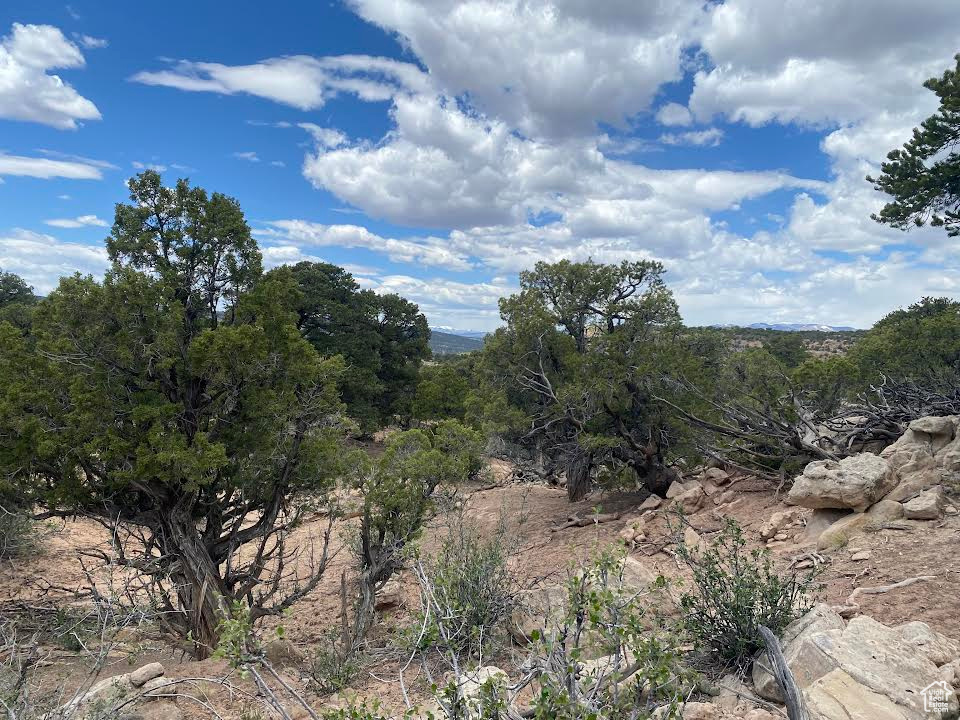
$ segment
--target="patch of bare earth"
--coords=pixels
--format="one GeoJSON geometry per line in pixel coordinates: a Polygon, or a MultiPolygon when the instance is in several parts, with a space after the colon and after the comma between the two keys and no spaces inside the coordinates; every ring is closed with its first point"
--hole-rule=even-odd
{"type": "MultiPolygon", "coordinates": [[[[888,625],[918,619],[951,637],[960,637],[960,519],[954,515],[941,522],[903,522],[896,528],[855,535],[846,547],[819,553],[826,562],[822,578],[826,602],[843,606],[855,588],[887,586],[911,577],[930,576],[934,578],[879,594],[861,594],[856,598],[862,612],[888,625]]],[[[511,562],[522,584],[562,582],[568,570],[584,563],[601,549],[619,542],[620,531],[638,520],[645,493],[597,493],[581,503],[569,504],[564,489],[533,484],[508,484],[509,466],[493,460],[494,477],[504,484],[460,489],[465,517],[483,532],[493,534],[503,518],[519,549],[511,562]],[[606,523],[566,526],[571,518],[602,517],[606,523]]],[[[387,709],[400,709],[405,702],[398,678],[402,667],[408,696],[415,702],[426,699],[428,681],[423,669],[411,663],[394,647],[393,634],[413,622],[419,602],[417,586],[410,572],[400,574],[400,605],[384,612],[371,638],[371,663],[357,676],[348,692],[330,698],[310,693],[305,661],[340,620],[340,573],[352,574],[347,535],[336,538],[333,557],[323,583],[280,621],[284,627],[289,651],[277,658],[286,678],[316,707],[341,704],[348,695],[378,699],[387,709]]],[[[0,608],[25,607],[74,602],[69,591],[83,587],[86,580],[77,552],[88,547],[107,548],[109,539],[98,525],[84,520],[69,521],[44,541],[43,553],[0,565],[0,608]]],[[[707,499],[704,507],[688,517],[690,525],[707,541],[729,516],[745,527],[750,544],[761,547],[760,528],[775,512],[787,509],[774,489],[749,477],[734,481],[732,490],[707,499]]],[[[114,675],[154,660],[164,663],[169,678],[221,677],[230,671],[222,660],[194,661],[169,641],[153,631],[137,634],[113,650],[105,674],[114,675]]],[[[682,574],[673,552],[666,514],[661,510],[646,518],[646,538],[629,552],[644,561],[652,571],[672,578],[682,574]]],[[[77,686],[88,671],[82,654],[51,646],[43,675],[49,682],[77,686]]],[[[814,549],[805,539],[802,524],[811,511],[799,510],[799,524],[768,545],[781,569],[814,549]]],[[[239,696],[209,683],[189,686],[215,704],[224,718],[243,716],[246,702],[239,696]]],[[[430,554],[444,531],[439,519],[424,533],[423,550],[430,554]]],[[[323,518],[317,518],[297,532],[302,542],[323,532],[323,518]]],[[[193,702],[179,702],[186,716],[208,716],[203,707],[193,702]]],[[[512,650],[514,660],[522,659],[522,648],[512,650]]],[[[302,714],[291,704],[293,716],[302,714]]]]}

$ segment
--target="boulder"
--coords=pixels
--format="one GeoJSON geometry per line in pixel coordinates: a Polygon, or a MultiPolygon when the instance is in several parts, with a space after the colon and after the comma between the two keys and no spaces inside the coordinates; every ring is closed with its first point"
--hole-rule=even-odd
{"type": "Polygon", "coordinates": [[[673,502],[677,505],[687,514],[693,514],[702,507],[706,499],[706,496],[701,486],[697,482],[696,486],[673,498],[673,502]]]}
{"type": "Polygon", "coordinates": [[[903,504],[905,518],[921,520],[933,520],[941,518],[943,514],[944,498],[942,486],[938,486],[922,492],[916,497],[903,504]]]}
{"type": "Polygon", "coordinates": [[[164,674],[164,666],[158,662],[152,662],[141,667],[133,671],[129,674],[130,683],[135,687],[140,687],[149,681],[161,676],[164,674]]]}
{"type": "Polygon", "coordinates": [[[960,642],[935,631],[927,624],[919,621],[911,621],[895,628],[907,644],[915,647],[932,662],[938,666],[946,665],[955,659],[960,657],[960,642]]]}
{"type": "Polygon", "coordinates": [[[775,536],[784,529],[798,522],[802,516],[802,510],[796,508],[775,512],[760,526],[759,533],[762,539],[766,540],[775,536]]]}
{"type": "Polygon", "coordinates": [[[902,483],[909,486],[902,490],[898,488],[892,499],[904,500],[921,490],[940,483],[946,478],[955,479],[960,468],[960,417],[951,416],[947,417],[926,417],[912,421],[904,434],[894,443],[880,453],[900,475],[902,483]]]}
{"type": "Polygon", "coordinates": [[[666,495],[667,499],[673,499],[678,497],[691,490],[701,488],[700,483],[695,480],[685,482],[675,481],[669,485],[666,495]]]}
{"type": "Polygon", "coordinates": [[[822,550],[836,549],[844,546],[853,537],[865,529],[882,527],[886,523],[903,517],[903,507],[900,503],[884,499],[874,505],[865,513],[858,513],[848,514],[821,532],[817,540],[817,549],[822,550]]]}
{"type": "Polygon", "coordinates": [[[703,475],[704,479],[711,481],[717,485],[723,485],[730,481],[730,477],[726,470],[719,468],[713,467],[706,470],[703,475]]]}
{"type": "Polygon", "coordinates": [[[838,668],[815,681],[805,693],[807,708],[811,720],[907,720],[907,715],[887,697],[871,690],[853,679],[849,674],[838,668]]]}
{"type": "Polygon", "coordinates": [[[640,512],[643,512],[655,510],[661,506],[663,501],[659,496],[652,494],[644,500],[639,507],[640,512]]]}
{"type": "Polygon", "coordinates": [[[622,573],[622,587],[632,592],[638,592],[646,589],[657,580],[659,574],[651,568],[642,560],[633,556],[629,556],[625,558],[622,573]]]}
{"type": "MultiPolygon", "coordinates": [[[[958,706],[956,695],[951,691],[944,711],[928,713],[924,709],[920,691],[941,679],[938,668],[916,645],[906,641],[900,630],[888,627],[867,616],[858,616],[849,622],[843,631],[831,630],[810,635],[805,640],[807,656],[817,655],[821,667],[833,662],[833,669],[842,670],[852,681],[842,678],[843,693],[863,696],[892,712],[887,704],[874,698],[870,693],[883,696],[892,704],[901,715],[887,715],[908,720],[922,720],[926,718],[957,718],[958,706]]],[[[818,678],[809,683],[798,678],[801,687],[811,687],[811,695],[818,693],[812,687],[818,678]]],[[[820,684],[833,683],[840,676],[834,675],[833,679],[820,684]]],[[[830,672],[823,672],[819,678],[827,676],[830,672]]],[[[838,693],[829,695],[836,698],[838,693]]],[[[829,718],[835,716],[820,715],[829,718]]]]}
{"type": "Polygon", "coordinates": [[[827,460],[813,462],[807,465],[802,475],[796,479],[788,495],[788,502],[810,508],[829,508],[852,509],[861,513],[897,486],[898,479],[888,462],[879,456],[864,453],[837,461],[827,460]]]}
{"type": "MultiPolygon", "coordinates": [[[[824,604],[819,604],[788,626],[782,634],[781,643],[786,661],[800,687],[805,687],[836,666],[833,662],[822,657],[817,647],[808,643],[811,637],[829,631],[842,632],[845,626],[844,620],[831,608],[824,604]]],[[[753,663],[752,679],[757,694],[766,699],[782,702],[783,697],[779,686],[769,669],[769,660],[764,652],[753,663]]]]}
{"type": "Polygon", "coordinates": [[[805,529],[802,536],[803,542],[816,542],[822,533],[828,528],[836,522],[851,515],[853,511],[836,509],[816,509],[808,516],[805,529]]]}

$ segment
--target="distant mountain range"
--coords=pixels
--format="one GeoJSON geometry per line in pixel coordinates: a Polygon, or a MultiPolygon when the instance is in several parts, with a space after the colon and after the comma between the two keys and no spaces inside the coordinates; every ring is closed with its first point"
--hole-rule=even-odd
{"type": "Polygon", "coordinates": [[[434,355],[460,354],[479,350],[483,345],[482,337],[487,333],[479,334],[479,338],[442,331],[432,327],[429,345],[434,355]]]}
{"type": "Polygon", "coordinates": [[[726,328],[737,327],[745,327],[751,329],[771,330],[782,331],[808,331],[831,332],[849,332],[856,331],[857,328],[846,326],[834,326],[818,324],[790,323],[753,323],[747,326],[725,325],[716,325],[713,327],[722,327],[726,328]]]}

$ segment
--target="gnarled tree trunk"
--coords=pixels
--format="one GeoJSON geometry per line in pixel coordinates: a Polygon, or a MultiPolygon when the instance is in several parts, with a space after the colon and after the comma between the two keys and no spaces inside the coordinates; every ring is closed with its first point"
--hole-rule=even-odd
{"type": "Polygon", "coordinates": [[[187,510],[175,509],[163,519],[163,545],[164,553],[178,558],[169,573],[194,646],[194,654],[199,660],[208,657],[216,648],[219,642],[219,625],[229,611],[225,591],[217,564],[200,538],[193,519],[187,510]]]}
{"type": "Polygon", "coordinates": [[[576,502],[583,499],[590,491],[592,486],[591,471],[593,455],[590,453],[576,455],[568,461],[566,469],[566,485],[569,501],[576,502]]]}

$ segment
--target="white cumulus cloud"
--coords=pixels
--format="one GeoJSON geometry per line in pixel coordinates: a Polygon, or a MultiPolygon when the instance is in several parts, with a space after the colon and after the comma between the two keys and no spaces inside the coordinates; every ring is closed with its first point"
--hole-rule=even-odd
{"type": "Polygon", "coordinates": [[[55,69],[70,69],[83,67],[86,61],[77,45],[67,39],[58,28],[48,25],[34,25],[14,23],[10,34],[0,39],[0,118],[41,123],[60,129],[75,129],[79,121],[100,119],[100,112],[92,101],[82,96],[58,75],[49,73],[55,69]]]}

